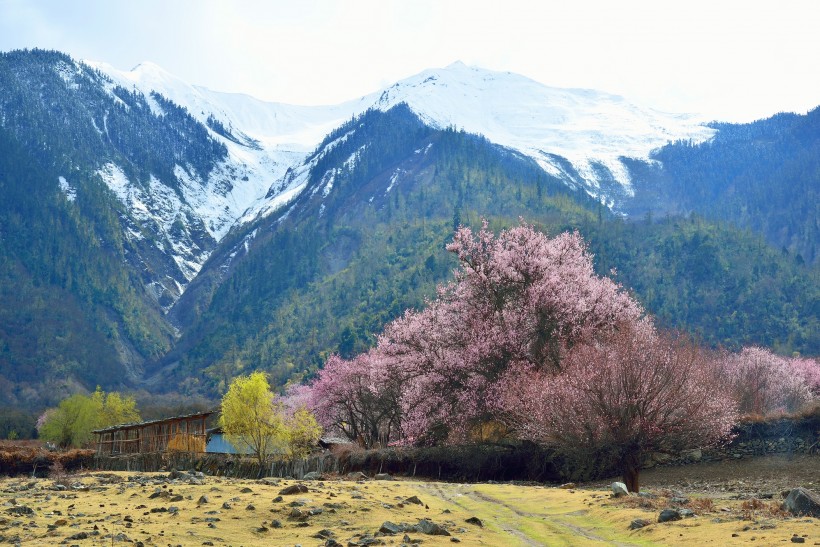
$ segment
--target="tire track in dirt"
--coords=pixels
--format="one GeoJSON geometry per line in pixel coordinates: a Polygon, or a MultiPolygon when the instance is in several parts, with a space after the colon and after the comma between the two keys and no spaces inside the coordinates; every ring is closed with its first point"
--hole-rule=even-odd
{"type": "MultiPolygon", "coordinates": [[[[551,523],[562,527],[575,536],[582,537],[589,541],[621,547],[631,547],[635,544],[612,541],[597,535],[593,530],[573,524],[563,519],[538,513],[523,511],[515,506],[493,497],[471,489],[466,485],[447,485],[455,487],[452,493],[448,493],[441,483],[430,483],[423,485],[424,489],[437,497],[464,509],[468,509],[456,499],[454,494],[466,496],[485,505],[502,507],[520,517],[535,519],[541,519],[548,518],[551,523]]],[[[501,529],[514,535],[529,546],[542,546],[541,542],[535,541],[520,529],[511,527],[515,523],[504,523],[509,525],[501,529]]],[[[581,516],[587,512],[582,513],[576,512],[572,514],[581,516]]]]}
{"type": "MultiPolygon", "coordinates": [[[[456,497],[447,493],[440,483],[429,483],[422,485],[422,488],[427,491],[432,495],[459,507],[465,510],[470,510],[457,500],[456,497]]],[[[519,529],[510,527],[510,523],[506,523],[502,530],[511,534],[518,538],[528,546],[533,547],[542,547],[542,544],[531,539],[519,529]]],[[[456,492],[460,495],[469,495],[469,493],[456,492]]]]}

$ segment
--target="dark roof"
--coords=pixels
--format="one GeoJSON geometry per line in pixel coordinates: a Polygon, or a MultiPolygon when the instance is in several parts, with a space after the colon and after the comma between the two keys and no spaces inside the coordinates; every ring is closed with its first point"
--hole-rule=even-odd
{"type": "Polygon", "coordinates": [[[341,437],[333,436],[324,436],[319,439],[318,444],[323,447],[328,447],[334,445],[354,444],[350,440],[341,437]]]}
{"type": "Polygon", "coordinates": [[[120,424],[92,431],[92,433],[100,433],[111,432],[120,430],[140,428],[151,425],[167,422],[172,422],[194,418],[207,417],[217,412],[215,409],[210,411],[206,411],[184,415],[135,423],[124,424],[120,424]]]}

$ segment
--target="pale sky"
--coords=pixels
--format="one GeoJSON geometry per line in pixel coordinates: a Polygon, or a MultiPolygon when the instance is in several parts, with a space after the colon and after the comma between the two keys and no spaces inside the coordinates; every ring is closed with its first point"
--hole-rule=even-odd
{"type": "Polygon", "coordinates": [[[489,69],[516,72],[550,86],[588,88],[618,94],[641,104],[672,112],[700,113],[719,120],[746,121],[785,111],[804,112],[820,104],[820,29],[820,4],[815,0],[542,0],[233,0],[0,0],[0,51],[36,47],[63,51],[78,59],[106,62],[120,69],[129,69],[143,61],[151,61],[186,81],[220,91],[247,93],[263,100],[300,104],[330,104],[356,98],[428,68],[443,67],[457,60],[489,69]]]}

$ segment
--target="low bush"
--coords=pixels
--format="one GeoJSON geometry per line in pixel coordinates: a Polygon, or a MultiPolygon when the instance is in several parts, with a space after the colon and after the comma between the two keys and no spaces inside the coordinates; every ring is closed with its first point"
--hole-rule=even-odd
{"type": "Polygon", "coordinates": [[[28,442],[14,443],[7,442],[0,445],[0,474],[11,476],[24,474],[44,477],[50,474],[52,467],[59,466],[55,468],[62,472],[70,472],[85,468],[92,468],[95,450],[85,449],[75,449],[64,451],[50,451],[43,448],[41,443],[28,442]]]}

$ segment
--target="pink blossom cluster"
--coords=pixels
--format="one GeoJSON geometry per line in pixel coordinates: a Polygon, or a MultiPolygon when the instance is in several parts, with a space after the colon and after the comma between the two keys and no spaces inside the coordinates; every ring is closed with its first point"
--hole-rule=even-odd
{"type": "Polygon", "coordinates": [[[386,369],[385,361],[376,349],[347,361],[336,355],[330,357],[316,379],[300,397],[304,398],[307,407],[314,412],[319,422],[329,432],[342,434],[368,448],[380,445],[384,446],[398,438],[399,430],[399,387],[394,376],[386,369]]]}
{"type": "MultiPolygon", "coordinates": [[[[658,332],[647,319],[620,330],[605,340],[586,341],[576,346],[567,358],[560,375],[530,370],[510,371],[504,389],[499,391],[498,403],[503,410],[504,421],[518,437],[559,447],[564,451],[577,455],[602,452],[625,470],[632,469],[634,481],[643,456],[651,452],[673,452],[686,448],[710,446],[728,440],[737,417],[734,401],[717,389],[718,373],[709,356],[688,340],[658,332]]],[[[635,483],[629,486],[631,491],[638,489],[635,483]]]]}
{"type": "Polygon", "coordinates": [[[739,353],[725,352],[718,357],[718,366],[722,372],[724,380],[739,405],[739,409],[742,414],[763,416],[798,411],[816,401],[820,394],[820,365],[816,360],[798,357],[790,358],[779,356],[767,349],[755,346],[743,348],[739,353]]]}

